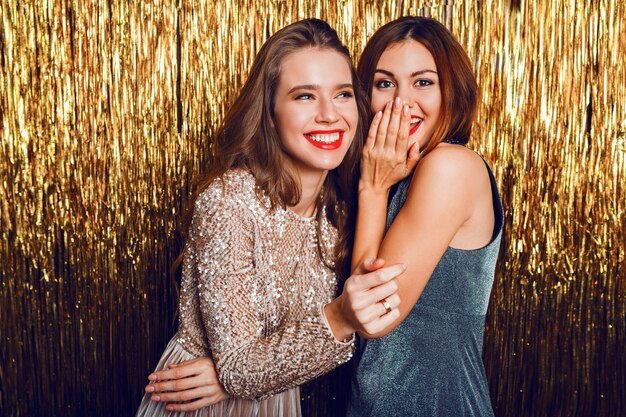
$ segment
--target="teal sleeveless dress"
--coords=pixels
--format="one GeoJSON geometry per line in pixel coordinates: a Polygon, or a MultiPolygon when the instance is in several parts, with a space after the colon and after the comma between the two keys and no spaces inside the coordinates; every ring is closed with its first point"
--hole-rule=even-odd
{"type": "MultiPolygon", "coordinates": [[[[491,243],[484,247],[476,250],[462,250],[449,247],[438,264],[418,301],[404,321],[388,335],[379,339],[360,339],[354,363],[355,367],[347,413],[349,417],[411,417],[415,416],[436,417],[494,416],[482,356],[484,325],[498,255],[503,223],[503,210],[493,174],[487,165],[491,183],[495,222],[491,243]]],[[[387,213],[387,229],[405,202],[411,177],[397,184],[391,198],[387,213]]]]}

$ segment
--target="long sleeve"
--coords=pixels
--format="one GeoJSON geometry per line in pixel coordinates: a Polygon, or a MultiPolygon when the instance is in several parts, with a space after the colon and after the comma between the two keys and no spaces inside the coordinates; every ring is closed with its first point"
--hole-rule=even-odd
{"type": "Polygon", "coordinates": [[[202,195],[197,201],[190,230],[189,261],[193,263],[192,271],[197,277],[202,317],[222,384],[234,396],[244,398],[261,398],[301,384],[327,372],[350,359],[353,351],[353,342],[340,342],[335,339],[322,314],[322,306],[332,299],[336,286],[334,275],[319,259],[315,243],[315,224],[309,219],[302,219],[287,211],[270,212],[257,200],[253,191],[227,187],[215,187],[202,195]]]}

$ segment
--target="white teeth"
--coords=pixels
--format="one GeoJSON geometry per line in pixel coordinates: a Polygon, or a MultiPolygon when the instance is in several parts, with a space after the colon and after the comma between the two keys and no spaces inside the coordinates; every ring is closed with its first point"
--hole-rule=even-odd
{"type": "Polygon", "coordinates": [[[337,132],[336,133],[326,134],[307,134],[306,137],[314,141],[329,144],[327,143],[332,143],[340,139],[340,134],[341,133],[337,132]]]}

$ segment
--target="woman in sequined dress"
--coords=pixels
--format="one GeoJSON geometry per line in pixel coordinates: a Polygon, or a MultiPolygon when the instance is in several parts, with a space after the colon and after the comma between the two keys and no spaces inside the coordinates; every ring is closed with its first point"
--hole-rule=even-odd
{"type": "Polygon", "coordinates": [[[218,131],[215,160],[196,197],[185,246],[180,299],[180,326],[157,364],[157,371],[173,373],[172,377],[184,379],[150,385],[136,415],[159,416],[201,405],[208,397],[217,403],[186,414],[196,416],[300,416],[299,385],[324,373],[352,358],[355,331],[374,333],[384,328],[398,316],[397,276],[405,270],[401,264],[381,268],[382,260],[363,262],[346,281],[342,294],[334,299],[338,278],[350,270],[351,217],[354,213],[354,171],[361,153],[363,133],[366,109],[348,53],[333,30],[323,21],[311,19],[289,25],[272,36],[262,47],[251,68],[250,75],[218,131]],[[210,394],[201,383],[202,375],[186,373],[190,363],[196,367],[207,356],[212,356],[223,388],[214,383],[210,394]],[[201,399],[189,404],[164,404],[168,390],[182,390],[181,400],[201,399]],[[169,371],[167,365],[185,362],[169,371]]]}

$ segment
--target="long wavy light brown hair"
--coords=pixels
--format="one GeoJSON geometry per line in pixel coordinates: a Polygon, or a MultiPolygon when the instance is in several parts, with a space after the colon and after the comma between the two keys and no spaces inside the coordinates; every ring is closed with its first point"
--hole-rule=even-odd
{"type": "Polygon", "coordinates": [[[381,55],[391,46],[409,40],[414,40],[424,45],[433,56],[437,68],[442,98],[440,120],[430,140],[422,152],[424,156],[442,142],[465,144],[469,141],[477,107],[477,85],[470,60],[463,48],[449,30],[441,23],[431,18],[406,16],[388,23],[377,30],[367,43],[361,55],[357,69],[357,73],[361,80],[364,91],[371,97],[375,72],[381,55]]]}
{"type": "MultiPolygon", "coordinates": [[[[282,62],[289,55],[303,48],[332,49],[344,57],[351,72],[359,118],[353,141],[342,163],[328,173],[317,205],[318,229],[318,249],[323,260],[328,261],[323,254],[321,231],[321,216],[325,213],[331,224],[337,228],[339,237],[334,254],[335,271],[340,278],[346,278],[350,272],[350,261],[356,213],[356,186],[358,179],[358,168],[367,121],[368,106],[350,59],[349,51],[340,41],[335,30],[320,19],[306,19],[289,25],[272,35],[261,48],[254,61],[247,79],[240,93],[226,114],[217,132],[214,150],[208,172],[196,182],[193,200],[214,180],[230,169],[241,168],[250,171],[256,180],[257,191],[268,196],[273,208],[295,205],[301,199],[301,187],[296,176],[288,168],[287,155],[281,144],[280,138],[273,124],[275,94],[280,80],[282,62]]],[[[176,260],[175,269],[180,263],[182,255],[176,260]]],[[[184,229],[188,229],[190,214],[184,229]]]]}

